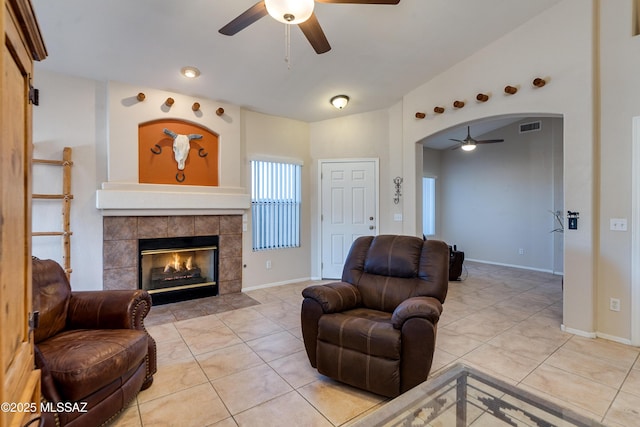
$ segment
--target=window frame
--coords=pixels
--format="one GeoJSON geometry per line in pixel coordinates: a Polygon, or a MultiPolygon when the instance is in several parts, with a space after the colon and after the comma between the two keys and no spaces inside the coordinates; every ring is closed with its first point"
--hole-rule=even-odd
{"type": "Polygon", "coordinates": [[[250,159],[251,206],[252,226],[252,248],[254,252],[279,249],[297,248],[301,246],[300,238],[301,234],[302,176],[302,162],[294,159],[272,158],[259,157],[250,159]]]}

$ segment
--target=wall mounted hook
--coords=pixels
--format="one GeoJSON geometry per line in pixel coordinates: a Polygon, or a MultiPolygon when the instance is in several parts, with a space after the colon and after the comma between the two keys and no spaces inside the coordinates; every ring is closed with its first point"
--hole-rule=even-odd
{"type": "Polygon", "coordinates": [[[136,97],[139,102],[140,102],[144,101],[146,97],[144,93],[140,92],[141,93],[138,93],[136,97]]]}
{"type": "Polygon", "coordinates": [[[480,102],[484,102],[488,101],[489,97],[487,94],[482,93],[478,93],[476,97],[476,100],[480,102]]]}
{"type": "Polygon", "coordinates": [[[171,107],[174,103],[175,102],[173,98],[169,97],[168,97],[165,102],[165,104],[167,107],[171,107]]]}
{"type": "Polygon", "coordinates": [[[200,103],[196,102],[194,102],[192,106],[192,110],[195,112],[200,110],[200,103]]]}
{"type": "Polygon", "coordinates": [[[504,92],[507,94],[512,95],[516,93],[517,93],[518,90],[519,89],[513,86],[508,85],[504,88],[504,92]]]}
{"type": "Polygon", "coordinates": [[[540,88],[546,85],[546,80],[542,78],[535,78],[532,83],[534,87],[540,88]]]}
{"type": "Polygon", "coordinates": [[[453,107],[459,109],[463,108],[465,106],[465,102],[463,101],[455,100],[453,104],[453,107]]]}
{"type": "Polygon", "coordinates": [[[445,108],[438,106],[434,108],[434,112],[438,114],[440,114],[444,113],[445,109],[445,108]]]}
{"type": "Polygon", "coordinates": [[[224,114],[224,108],[220,107],[216,110],[216,115],[221,116],[224,114]]]}
{"type": "Polygon", "coordinates": [[[416,118],[419,119],[424,119],[426,116],[426,114],[422,112],[416,112],[415,115],[416,118]]]}

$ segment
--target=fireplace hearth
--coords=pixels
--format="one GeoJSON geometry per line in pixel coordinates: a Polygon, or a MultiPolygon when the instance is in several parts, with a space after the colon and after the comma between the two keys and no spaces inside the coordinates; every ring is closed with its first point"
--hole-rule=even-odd
{"type": "Polygon", "coordinates": [[[154,305],[218,295],[218,248],[219,240],[218,236],[195,236],[186,237],[139,239],[139,288],[149,291],[154,305]]]}

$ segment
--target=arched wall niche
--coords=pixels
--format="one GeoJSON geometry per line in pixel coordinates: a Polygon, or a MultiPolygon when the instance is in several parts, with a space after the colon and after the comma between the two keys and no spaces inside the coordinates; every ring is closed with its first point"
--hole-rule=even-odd
{"type": "Polygon", "coordinates": [[[199,124],[180,119],[158,119],[138,124],[139,178],[139,183],[209,186],[219,186],[219,135],[208,128],[199,124]],[[180,170],[174,156],[172,137],[165,133],[164,129],[182,135],[196,134],[202,138],[191,139],[189,153],[183,170],[180,170]]]}

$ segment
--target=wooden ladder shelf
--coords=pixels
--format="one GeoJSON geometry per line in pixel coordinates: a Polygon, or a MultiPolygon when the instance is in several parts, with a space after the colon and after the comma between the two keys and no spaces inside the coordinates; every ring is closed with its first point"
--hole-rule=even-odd
{"type": "Polygon", "coordinates": [[[63,267],[68,277],[69,277],[72,271],[71,266],[71,242],[70,215],[71,201],[74,197],[71,193],[71,168],[73,164],[72,159],[72,149],[66,146],[63,150],[63,156],[62,160],[32,159],[33,164],[38,164],[56,166],[62,167],[63,171],[62,190],[62,194],[33,194],[32,199],[53,200],[62,200],[62,231],[52,231],[32,232],[32,236],[62,236],[63,263],[63,267]]]}

